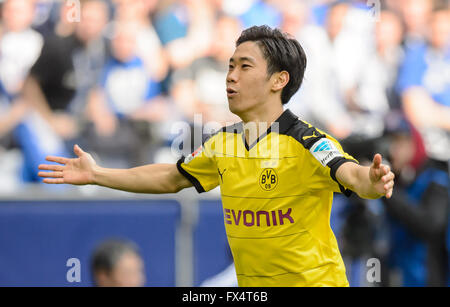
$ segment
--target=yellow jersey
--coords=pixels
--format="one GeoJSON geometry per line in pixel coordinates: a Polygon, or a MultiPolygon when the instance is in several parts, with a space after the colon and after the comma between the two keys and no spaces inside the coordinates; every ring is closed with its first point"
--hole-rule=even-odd
{"type": "Polygon", "coordinates": [[[333,196],[333,192],[352,193],[337,181],[335,174],[340,165],[347,162],[357,162],[354,158],[344,152],[337,141],[325,133],[300,120],[287,109],[254,144],[248,146],[245,139],[242,122],[225,127],[205,141],[199,149],[187,157],[182,157],[177,164],[178,169],[194,186],[199,193],[208,191],[220,185],[225,229],[234,260],[239,286],[348,286],[344,264],[338,248],[338,244],[330,226],[330,216],[333,196]]]}

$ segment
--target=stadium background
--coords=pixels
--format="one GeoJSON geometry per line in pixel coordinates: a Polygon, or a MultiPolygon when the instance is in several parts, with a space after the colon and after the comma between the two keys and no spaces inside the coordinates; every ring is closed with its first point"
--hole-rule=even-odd
{"type": "MultiPolygon", "coordinates": [[[[235,41],[242,29],[263,24],[280,28],[297,38],[306,50],[309,62],[303,87],[287,106],[302,118],[327,131],[343,142],[345,149],[365,163],[375,151],[389,153],[386,131],[404,130],[403,116],[418,126],[433,126],[440,133],[441,147],[425,141],[425,150],[431,158],[448,163],[450,120],[450,1],[412,0],[387,1],[267,0],[122,0],[97,1],[3,0],[0,28],[0,286],[91,286],[90,257],[96,245],[109,238],[125,238],[139,245],[145,265],[147,286],[195,286],[226,269],[231,263],[224,230],[219,190],[198,196],[192,188],[174,195],[155,196],[130,194],[93,187],[44,186],[36,176],[38,166],[48,154],[70,156],[73,144],[80,144],[84,150],[92,153],[101,166],[121,168],[156,162],[175,162],[179,156],[197,148],[203,136],[201,128],[212,122],[223,124],[237,120],[227,109],[225,78],[235,41]],[[172,145],[181,132],[173,128],[180,122],[189,123],[189,132],[200,132],[199,138],[187,137],[182,151],[174,153],[172,145]],[[67,262],[71,257],[81,260],[81,283],[71,283],[66,280],[67,262]],[[434,49],[431,60],[419,62],[428,48],[434,49]],[[413,85],[418,98],[411,102],[407,93],[413,85]]],[[[389,260],[394,250],[389,218],[382,201],[349,200],[337,194],[333,206],[331,225],[338,239],[351,286],[401,286],[407,284],[389,260]],[[381,260],[382,282],[369,283],[366,278],[367,260],[374,257],[381,260]]],[[[423,264],[416,264],[418,272],[426,269],[423,264]]]]}

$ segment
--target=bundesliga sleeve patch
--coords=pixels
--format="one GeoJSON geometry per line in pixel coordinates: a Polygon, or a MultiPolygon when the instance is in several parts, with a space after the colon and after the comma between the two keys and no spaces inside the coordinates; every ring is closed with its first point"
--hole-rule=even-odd
{"type": "Polygon", "coordinates": [[[187,164],[190,162],[198,155],[203,151],[203,146],[200,146],[199,148],[185,158],[184,163],[187,164]]]}
{"type": "Polygon", "coordinates": [[[343,155],[332,141],[326,138],[321,138],[311,147],[310,151],[315,158],[324,166],[328,166],[326,165],[335,158],[338,157],[344,157],[343,155]]]}

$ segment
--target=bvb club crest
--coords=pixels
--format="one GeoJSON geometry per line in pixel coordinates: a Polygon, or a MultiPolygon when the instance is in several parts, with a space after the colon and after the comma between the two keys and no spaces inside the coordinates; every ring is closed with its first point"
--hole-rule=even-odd
{"type": "Polygon", "coordinates": [[[278,176],[274,169],[272,168],[265,168],[261,173],[259,177],[259,184],[263,190],[267,191],[271,191],[272,190],[277,186],[278,182],[278,176]]]}

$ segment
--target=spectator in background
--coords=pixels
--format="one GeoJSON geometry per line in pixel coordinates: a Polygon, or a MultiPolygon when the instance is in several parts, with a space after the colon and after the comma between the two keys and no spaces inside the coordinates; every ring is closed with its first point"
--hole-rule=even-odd
{"type": "Polygon", "coordinates": [[[3,145],[7,147],[7,141],[3,142],[7,135],[22,121],[24,117],[29,111],[29,106],[25,102],[21,101],[17,101],[12,105],[10,105],[10,102],[5,94],[4,90],[0,90],[0,146],[3,145]]]}
{"type": "Polygon", "coordinates": [[[298,1],[290,1],[281,8],[282,17],[282,29],[298,39],[302,44],[308,57],[308,63],[306,68],[304,82],[302,88],[291,99],[288,105],[289,109],[297,115],[300,116],[312,124],[322,129],[329,129],[335,137],[340,135],[337,130],[332,128],[336,122],[333,118],[341,118],[339,115],[343,113],[342,108],[339,110],[340,103],[336,100],[336,93],[335,88],[331,86],[333,76],[331,62],[331,45],[326,32],[323,28],[307,21],[313,17],[308,7],[304,2],[298,1]]]}
{"type": "Polygon", "coordinates": [[[29,104],[17,97],[12,103],[11,98],[0,83],[0,193],[7,191],[17,191],[22,182],[21,178],[22,158],[22,152],[16,148],[14,141],[14,132],[24,119],[28,117],[31,110],[29,104]]]}
{"type": "Polygon", "coordinates": [[[134,22],[115,23],[114,34],[112,41],[112,58],[104,68],[102,80],[98,88],[93,91],[86,112],[94,125],[95,130],[90,132],[89,141],[89,147],[97,153],[105,156],[126,167],[149,162],[148,145],[150,138],[150,122],[163,122],[168,116],[169,111],[165,102],[160,96],[160,87],[148,71],[144,62],[137,54],[137,38],[139,26],[134,22]]]}
{"type": "Polygon", "coordinates": [[[376,150],[377,143],[383,135],[384,129],[384,119],[391,110],[393,108],[397,109],[401,107],[397,93],[395,90],[395,85],[398,75],[399,68],[404,55],[401,45],[403,34],[401,21],[394,13],[387,11],[380,12],[379,21],[375,25],[375,48],[369,55],[366,60],[364,65],[360,68],[358,77],[351,95],[347,98],[346,111],[352,120],[352,134],[343,142],[343,146],[349,151],[353,153],[358,153],[358,159],[363,159],[370,160],[372,151],[376,150]]]}
{"type": "Polygon", "coordinates": [[[280,9],[284,7],[286,2],[291,1],[289,0],[236,0],[214,0],[213,2],[219,15],[223,14],[224,15],[239,19],[243,28],[248,28],[257,25],[267,25],[271,27],[280,27],[282,20],[280,9]]]}
{"type": "Polygon", "coordinates": [[[210,47],[207,56],[194,61],[189,67],[175,71],[172,77],[171,93],[179,110],[182,110],[183,117],[190,122],[193,122],[194,114],[199,113],[203,115],[203,122],[215,121],[223,125],[227,122],[236,122],[238,119],[229,111],[226,93],[224,89],[224,84],[228,70],[228,63],[230,58],[234,51],[236,38],[237,39],[241,31],[241,25],[238,19],[226,16],[223,16],[219,18],[214,27],[215,31],[214,36],[215,38],[210,47]]]}
{"type": "MultiPolygon", "coordinates": [[[[31,67],[39,56],[43,43],[41,35],[31,29],[35,6],[33,1],[19,0],[8,0],[3,3],[2,10],[2,20],[0,40],[0,93],[2,108],[0,119],[0,137],[7,148],[17,143],[22,147],[25,160],[21,176],[24,181],[32,181],[37,179],[34,170],[38,164],[36,157],[31,154],[34,141],[30,140],[30,133],[34,131],[36,135],[32,138],[42,137],[43,129],[39,129],[44,124],[41,118],[31,110],[30,103],[21,96],[21,92],[24,86],[25,80],[31,67]],[[32,161],[37,162],[32,167],[32,161]],[[31,148],[28,152],[25,148],[31,148]]],[[[55,149],[59,146],[54,143],[46,146],[55,149]]],[[[53,153],[65,153],[57,150],[53,153]]],[[[40,159],[45,157],[40,155],[40,159]]]]}
{"type": "Polygon", "coordinates": [[[98,84],[103,69],[110,55],[109,45],[104,35],[104,30],[109,18],[109,9],[105,1],[89,0],[82,3],[81,18],[80,22],[76,23],[75,34],[81,44],[81,48],[76,48],[73,53],[72,58],[74,68],[76,84],[76,89],[75,96],[69,106],[69,111],[77,117],[81,117],[86,105],[89,94],[93,87],[98,84]]]}
{"type": "Polygon", "coordinates": [[[336,0],[318,0],[312,2],[310,10],[311,10],[311,21],[314,25],[321,26],[321,27],[325,26],[329,9],[331,5],[332,4],[336,2],[336,0]]]}
{"type": "Polygon", "coordinates": [[[157,81],[161,81],[166,77],[168,70],[168,62],[160,40],[152,24],[151,15],[155,10],[158,0],[115,0],[115,22],[123,23],[130,22],[136,22],[137,28],[136,27],[137,35],[136,53],[144,62],[151,76],[157,81]]]}
{"type": "Polygon", "coordinates": [[[389,264],[391,268],[399,270],[403,286],[445,286],[447,281],[446,270],[447,266],[446,239],[446,233],[448,222],[450,180],[446,170],[446,166],[427,159],[421,137],[417,130],[405,120],[391,117],[388,123],[388,131],[390,138],[389,152],[392,169],[396,176],[396,190],[391,199],[382,199],[386,210],[392,222],[391,230],[392,236],[390,247],[390,255],[389,264]]]}
{"type": "Polygon", "coordinates": [[[333,52],[332,59],[338,93],[338,99],[347,114],[347,118],[351,118],[351,125],[342,125],[344,129],[349,128],[348,136],[359,133],[362,126],[354,122],[353,114],[351,112],[355,104],[355,98],[358,87],[358,83],[365,68],[376,49],[375,44],[375,32],[376,18],[372,16],[368,6],[356,2],[353,5],[337,4],[330,9],[329,17],[327,21],[326,28],[329,36],[333,43],[333,52]]]}
{"type": "Polygon", "coordinates": [[[140,287],[144,286],[146,281],[144,268],[144,264],[137,247],[134,243],[122,240],[108,240],[98,245],[92,255],[91,264],[91,270],[95,286],[102,287],[140,287]]]}
{"type": "Polygon", "coordinates": [[[15,96],[19,93],[30,68],[35,62],[39,56],[42,48],[43,42],[42,36],[31,28],[34,10],[34,5],[33,1],[25,0],[6,0],[2,6],[2,23],[1,30],[2,32],[0,44],[0,81],[8,95],[15,96]]]}
{"type": "MultiPolygon", "coordinates": [[[[253,0],[248,10],[239,16],[239,18],[243,24],[243,28],[248,28],[254,26],[267,25],[271,27],[279,27],[281,23],[281,15],[278,9],[281,1],[269,0],[253,0]]],[[[233,1],[228,0],[229,3],[233,1]]]]}
{"type": "Polygon", "coordinates": [[[43,43],[43,39],[40,34],[31,29],[31,25],[33,16],[34,5],[32,1],[24,0],[7,0],[2,4],[1,11],[2,18],[0,28],[0,139],[3,139],[3,145],[8,145],[4,138],[22,121],[29,109],[28,104],[18,97],[29,70],[40,54],[43,43]]]}
{"type": "Polygon", "coordinates": [[[163,45],[165,46],[169,43],[178,39],[182,39],[187,36],[188,30],[188,21],[189,23],[187,8],[180,1],[174,0],[163,0],[158,3],[154,21],[156,30],[160,38],[163,45]]]}
{"type": "Polygon", "coordinates": [[[400,71],[397,87],[398,92],[402,99],[402,105],[407,117],[420,131],[424,139],[428,155],[432,158],[447,163],[450,159],[450,105],[450,14],[448,9],[439,9],[433,13],[431,21],[427,44],[419,44],[408,49],[400,71]]]}
{"type": "MultiPolygon", "coordinates": [[[[60,14],[61,6],[65,4],[68,9],[74,8],[75,2],[51,0],[33,0],[35,4],[35,8],[33,22],[33,28],[40,33],[45,37],[52,35],[54,32],[56,27],[61,24],[62,21],[68,23],[68,20],[60,20],[60,14]]],[[[72,29],[74,26],[72,24],[72,29]]]]}
{"type": "Polygon", "coordinates": [[[309,6],[305,3],[301,1],[297,0],[284,0],[280,1],[278,5],[281,16],[281,21],[280,28],[287,33],[293,36],[295,36],[305,28],[311,25],[310,19],[311,15],[309,6]]]}
{"type": "Polygon", "coordinates": [[[392,107],[399,105],[395,96],[393,89],[397,78],[399,66],[403,55],[401,44],[403,36],[401,21],[395,14],[387,11],[382,11],[375,27],[375,48],[368,58],[365,64],[362,68],[356,86],[355,92],[348,106],[348,110],[353,120],[356,128],[354,133],[361,134],[368,138],[373,138],[380,137],[383,133],[384,128],[383,123],[383,119],[392,107]]]}
{"type": "Polygon", "coordinates": [[[154,20],[155,28],[166,50],[170,66],[175,69],[183,68],[188,66],[195,60],[205,55],[211,43],[215,19],[214,3],[208,0],[162,0],[158,5],[158,9],[154,20]]]}
{"type": "Polygon", "coordinates": [[[79,123],[85,101],[91,87],[96,83],[100,71],[103,66],[107,51],[106,43],[102,36],[102,32],[108,18],[108,9],[105,2],[98,0],[82,0],[81,5],[81,22],[70,22],[68,18],[71,8],[63,4],[60,11],[60,21],[57,25],[53,34],[45,38],[41,54],[31,69],[23,87],[22,96],[36,111],[17,130],[15,134],[24,154],[24,163],[23,180],[28,181],[39,181],[34,174],[37,167],[47,155],[66,153],[66,142],[70,142],[77,137],[79,130],[79,123]]]}
{"type": "Polygon", "coordinates": [[[397,79],[399,67],[404,57],[404,52],[401,45],[404,32],[401,20],[396,13],[386,10],[380,11],[379,20],[375,26],[375,47],[362,71],[357,87],[355,98],[355,102],[359,105],[359,108],[365,111],[373,111],[386,114],[391,109],[396,109],[400,108],[398,98],[395,92],[395,83],[397,79]],[[373,73],[370,73],[371,69],[373,73]]]}
{"type": "Polygon", "coordinates": [[[108,6],[102,0],[82,0],[80,22],[73,22],[67,18],[71,12],[69,7],[63,4],[60,11],[60,22],[56,25],[54,33],[46,38],[45,44],[41,55],[32,69],[23,94],[32,101],[60,136],[65,139],[73,138],[77,133],[76,116],[80,116],[86,102],[90,89],[97,84],[99,77],[108,55],[108,47],[103,32],[108,20],[108,6]]]}
{"type": "Polygon", "coordinates": [[[427,33],[428,29],[428,25],[433,9],[433,0],[403,0],[398,2],[399,11],[402,16],[405,28],[405,32],[404,43],[406,48],[414,47],[417,44],[422,44],[426,42],[427,33]]]}

